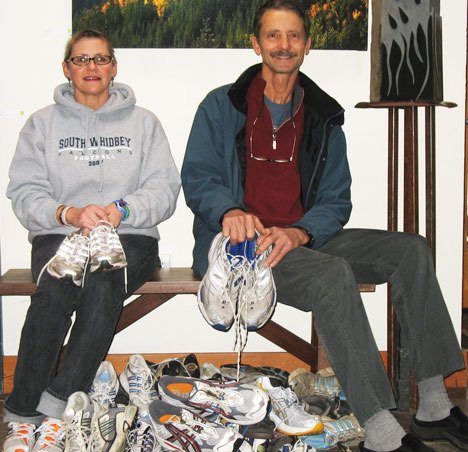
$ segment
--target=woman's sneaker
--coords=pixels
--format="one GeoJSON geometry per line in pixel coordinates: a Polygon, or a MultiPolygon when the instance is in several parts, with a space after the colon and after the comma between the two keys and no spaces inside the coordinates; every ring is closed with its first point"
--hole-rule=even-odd
{"type": "Polygon", "coordinates": [[[10,422],[8,425],[8,433],[3,446],[3,452],[31,452],[35,442],[35,435],[36,425],[30,423],[20,422],[10,422]]]}
{"type": "Polygon", "coordinates": [[[31,452],[60,452],[64,451],[65,441],[65,430],[63,421],[53,418],[47,417],[37,430],[39,436],[31,452]]]}
{"type": "MultiPolygon", "coordinates": [[[[46,265],[47,271],[53,277],[77,286],[83,286],[85,271],[89,257],[89,241],[88,237],[83,236],[79,230],[71,233],[66,236],[60,245],[56,253],[46,265]]],[[[38,283],[42,275],[44,268],[38,278],[38,283]]]]}
{"type": "Polygon", "coordinates": [[[117,233],[112,224],[102,220],[97,222],[97,226],[90,232],[90,270],[91,272],[116,270],[127,267],[126,256],[117,233]]]}

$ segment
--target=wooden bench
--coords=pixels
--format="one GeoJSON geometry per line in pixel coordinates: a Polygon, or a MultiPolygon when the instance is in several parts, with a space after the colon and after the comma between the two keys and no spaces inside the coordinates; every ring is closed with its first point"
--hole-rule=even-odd
{"type": "MultiPolygon", "coordinates": [[[[191,268],[171,268],[169,269],[160,269],[155,272],[152,279],[140,287],[135,293],[138,297],[126,304],[123,310],[116,329],[116,333],[121,331],[177,295],[182,294],[196,294],[200,284],[200,280],[196,278],[191,268]]],[[[256,332],[294,356],[305,362],[310,364],[313,372],[317,369],[319,354],[318,339],[312,323],[312,334],[311,341],[307,341],[298,336],[275,322],[271,319],[264,327],[256,332]]],[[[0,296],[29,296],[35,291],[36,287],[29,269],[11,269],[0,277],[0,296]]],[[[358,289],[362,292],[375,292],[375,284],[361,284],[358,289]]],[[[0,359],[0,365],[3,371],[2,359],[0,359]]],[[[0,390],[3,394],[3,382],[0,390]]]]}

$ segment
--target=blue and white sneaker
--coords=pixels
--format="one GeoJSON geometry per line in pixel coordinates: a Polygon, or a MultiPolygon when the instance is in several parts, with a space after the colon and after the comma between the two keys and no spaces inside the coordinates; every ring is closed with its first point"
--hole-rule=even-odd
{"type": "Polygon", "coordinates": [[[338,397],[342,400],[346,400],[340,385],[335,375],[322,375],[313,373],[302,368],[298,368],[290,373],[288,381],[289,385],[293,390],[299,399],[303,400],[312,395],[321,395],[326,397],[330,400],[333,400],[338,397]]]}
{"type": "Polygon", "coordinates": [[[111,362],[107,361],[103,361],[100,365],[97,371],[90,390],[88,394],[91,401],[95,401],[103,405],[114,405],[116,397],[119,391],[119,381],[117,377],[117,374],[111,362]]]}
{"type": "Polygon", "coordinates": [[[159,397],[158,396],[155,386],[155,380],[152,372],[143,356],[139,354],[135,354],[130,357],[124,370],[120,375],[119,379],[121,387],[128,393],[129,397],[130,403],[141,409],[146,410],[151,401],[159,397]]]}
{"type": "Polygon", "coordinates": [[[353,414],[339,418],[341,419],[333,419],[329,418],[323,421],[324,426],[324,430],[321,434],[304,436],[300,440],[305,444],[314,448],[314,450],[324,450],[329,449],[340,443],[346,443],[355,440],[362,440],[365,436],[365,432],[353,414]]]}
{"type": "Polygon", "coordinates": [[[201,282],[197,295],[198,305],[201,312],[207,323],[217,330],[225,332],[230,329],[234,321],[236,315],[238,294],[242,279],[242,270],[245,259],[243,255],[237,255],[231,246],[229,238],[218,233],[212,241],[208,256],[209,265],[208,269],[201,282]]]}
{"type": "Polygon", "coordinates": [[[148,412],[143,412],[139,411],[134,427],[131,430],[127,431],[127,437],[126,452],[160,452],[161,448],[156,438],[153,424],[148,412]]]}

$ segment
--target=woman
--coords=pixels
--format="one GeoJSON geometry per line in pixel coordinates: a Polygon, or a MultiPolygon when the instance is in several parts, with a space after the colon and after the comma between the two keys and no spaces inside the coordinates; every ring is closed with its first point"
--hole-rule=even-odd
{"type": "Polygon", "coordinates": [[[74,34],[66,48],[62,71],[69,82],[57,87],[54,94],[55,103],[33,114],[22,129],[11,167],[7,195],[12,201],[14,212],[28,232],[32,247],[32,272],[36,279],[45,267],[30,305],[22,331],[13,389],[5,404],[4,422],[9,422],[10,432],[4,446],[4,451],[60,450],[59,445],[53,446],[64,426],[61,420],[68,396],[77,391],[89,391],[94,376],[111,343],[124,300],[151,276],[160,263],[158,256],[158,224],[173,214],[180,187],[180,180],[160,121],[149,111],[136,106],[134,93],[127,85],[114,83],[118,65],[111,44],[99,31],[85,30],[74,34]],[[60,368],[57,373],[57,361],[74,312],[76,316],[60,368]],[[41,433],[35,445],[33,432],[42,422],[41,433]],[[120,243],[112,227],[119,228],[120,243]]]}

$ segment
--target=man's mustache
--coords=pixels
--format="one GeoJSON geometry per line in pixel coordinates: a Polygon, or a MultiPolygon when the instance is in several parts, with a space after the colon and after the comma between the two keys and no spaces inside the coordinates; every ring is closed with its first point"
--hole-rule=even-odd
{"type": "Polygon", "coordinates": [[[292,58],[297,56],[297,53],[285,50],[279,50],[281,51],[277,51],[271,52],[271,56],[274,57],[287,57],[292,58]]]}

